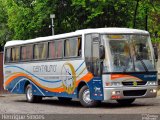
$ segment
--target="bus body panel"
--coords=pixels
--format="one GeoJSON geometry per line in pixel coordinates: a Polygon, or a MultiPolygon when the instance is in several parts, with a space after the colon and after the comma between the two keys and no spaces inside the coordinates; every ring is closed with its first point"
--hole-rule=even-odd
{"type": "Polygon", "coordinates": [[[75,60],[73,61],[65,61],[57,62],[59,61],[53,62],[47,62],[41,63],[40,61],[36,63],[19,64],[13,65],[14,64],[4,66],[5,80],[4,85],[7,90],[13,93],[16,93],[21,94],[25,93],[25,86],[26,82],[29,82],[32,86],[33,93],[34,95],[43,96],[59,96],[75,98],[78,97],[78,93],[77,88],[80,82],[83,81],[87,84],[91,92],[91,98],[98,100],[103,100],[103,95],[102,78],[98,77],[94,78],[92,74],[87,71],[86,66],[84,60],[75,60]]]}
{"type": "Polygon", "coordinates": [[[96,100],[104,100],[103,91],[103,86],[102,77],[94,77],[91,82],[92,85],[89,85],[89,88],[91,88],[90,92],[91,91],[90,95],[91,93],[91,99],[96,100]]]}
{"type": "Polygon", "coordinates": [[[86,80],[87,82],[91,80],[93,76],[89,73],[88,72],[86,68],[85,63],[83,60],[75,60],[71,62],[69,61],[65,61],[57,62],[59,61],[53,62],[54,61],[48,62],[43,62],[39,61],[34,63],[18,64],[14,65],[14,64],[4,66],[5,77],[4,84],[6,89],[13,88],[14,88],[14,86],[17,82],[17,78],[19,78],[21,79],[21,81],[28,79],[31,83],[32,82],[38,86],[46,89],[46,91],[57,92],[64,92],[65,90],[61,88],[71,85],[74,87],[69,89],[71,90],[67,90],[67,87],[66,89],[68,93],[73,92],[73,90],[80,80],[84,78],[89,78],[86,80]],[[67,83],[66,79],[72,79],[67,83]],[[72,85],[72,80],[74,84],[72,85]],[[22,76],[24,79],[21,78],[22,76]]]}
{"type": "Polygon", "coordinates": [[[157,90],[157,86],[156,84],[150,85],[150,82],[154,82],[157,83],[157,72],[146,72],[144,73],[132,73],[128,74],[124,73],[104,74],[103,77],[103,86],[104,96],[104,100],[119,99],[139,98],[147,98],[156,97],[157,93],[158,92],[153,92],[153,90],[157,90]],[[117,94],[115,93],[116,91],[117,93],[117,94]],[[116,94],[111,94],[114,93],[116,94]]]}

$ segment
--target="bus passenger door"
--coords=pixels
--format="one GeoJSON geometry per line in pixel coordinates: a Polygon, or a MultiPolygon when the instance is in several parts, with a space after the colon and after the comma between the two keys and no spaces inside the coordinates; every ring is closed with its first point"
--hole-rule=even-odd
{"type": "Polygon", "coordinates": [[[92,73],[94,76],[95,77],[100,76],[99,69],[98,60],[99,62],[99,34],[88,34],[86,35],[85,50],[85,59],[88,71],[92,73]]]}
{"type": "Polygon", "coordinates": [[[87,34],[85,38],[85,59],[88,71],[92,73],[94,77],[92,81],[88,83],[90,91],[91,99],[100,100],[104,99],[102,97],[102,90],[103,92],[102,85],[102,81],[100,66],[99,62],[100,60],[99,55],[100,39],[100,35],[98,34],[87,34]]]}

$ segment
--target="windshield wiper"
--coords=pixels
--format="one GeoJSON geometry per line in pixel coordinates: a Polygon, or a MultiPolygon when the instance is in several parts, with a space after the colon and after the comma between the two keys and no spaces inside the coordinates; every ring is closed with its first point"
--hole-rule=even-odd
{"type": "MultiPolygon", "coordinates": [[[[138,54],[139,53],[135,54],[135,56],[136,58],[136,54],[138,59],[138,61],[139,59],[146,72],[148,72],[148,69],[144,62],[141,58],[139,54],[138,54]]],[[[135,47],[133,47],[134,54],[135,52],[136,53],[135,47]]],[[[133,60],[133,62],[136,62],[134,60],[133,60]]],[[[135,63],[134,63],[134,67],[135,67],[135,63]]],[[[135,69],[136,68],[134,68],[134,69],[135,69]]]]}
{"type": "Polygon", "coordinates": [[[139,54],[137,54],[137,58],[139,59],[136,60],[140,60],[140,61],[142,64],[146,72],[148,72],[148,69],[146,65],[143,60],[143,58],[142,60],[139,54]]]}

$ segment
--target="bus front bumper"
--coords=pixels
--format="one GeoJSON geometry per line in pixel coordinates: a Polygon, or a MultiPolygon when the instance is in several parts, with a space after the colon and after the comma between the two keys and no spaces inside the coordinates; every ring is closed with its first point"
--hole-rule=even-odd
{"type": "Polygon", "coordinates": [[[146,86],[144,87],[107,87],[103,89],[104,95],[104,101],[109,100],[125,99],[136,98],[152,98],[157,96],[157,91],[158,89],[157,88],[159,87],[155,86],[146,86]]]}

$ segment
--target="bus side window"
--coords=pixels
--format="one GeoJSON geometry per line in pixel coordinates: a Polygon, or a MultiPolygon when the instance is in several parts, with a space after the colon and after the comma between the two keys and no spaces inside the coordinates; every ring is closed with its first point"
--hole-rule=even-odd
{"type": "Polygon", "coordinates": [[[21,49],[21,60],[26,60],[27,58],[27,54],[26,56],[27,52],[27,47],[26,46],[22,46],[21,49]]]}
{"type": "Polygon", "coordinates": [[[21,49],[21,53],[20,51],[21,55],[21,59],[22,61],[31,60],[32,58],[33,52],[32,47],[33,49],[32,45],[25,45],[27,46],[22,46],[21,49]]]}
{"type": "Polygon", "coordinates": [[[65,39],[65,57],[69,57],[70,55],[70,43],[68,38],[66,41],[65,39]]]}
{"type": "Polygon", "coordinates": [[[56,57],[55,54],[55,42],[53,41],[51,42],[49,42],[49,58],[54,59],[56,57]]]}
{"type": "Polygon", "coordinates": [[[41,46],[40,51],[42,51],[42,53],[40,59],[46,59],[47,57],[47,43],[42,43],[40,44],[41,46]]]}
{"type": "Polygon", "coordinates": [[[16,55],[16,62],[19,60],[20,56],[20,52],[19,47],[16,47],[16,53],[15,51],[16,55]]]}
{"type": "Polygon", "coordinates": [[[31,45],[27,45],[27,52],[26,50],[27,54],[26,52],[27,56],[27,60],[32,60],[33,56],[33,45],[29,44],[31,45]]]}
{"type": "Polygon", "coordinates": [[[65,46],[64,44],[65,50],[65,57],[76,57],[81,56],[81,38],[79,37],[71,37],[73,38],[69,38],[65,40],[65,46]]]}
{"type": "Polygon", "coordinates": [[[40,60],[48,58],[47,57],[47,43],[39,43],[41,44],[36,44],[34,47],[34,59],[40,60]]]}
{"type": "Polygon", "coordinates": [[[5,62],[10,62],[11,54],[11,49],[9,48],[8,47],[5,51],[5,62]]]}
{"type": "Polygon", "coordinates": [[[63,49],[62,40],[59,40],[55,42],[56,44],[56,58],[62,58],[63,53],[63,49]]]}
{"type": "Polygon", "coordinates": [[[40,58],[39,53],[39,51],[38,44],[35,44],[34,47],[34,59],[39,59],[40,58]]]}
{"type": "Polygon", "coordinates": [[[11,48],[11,61],[13,62],[17,62],[19,59],[19,55],[20,57],[19,52],[19,47],[15,47],[11,48]]]}

